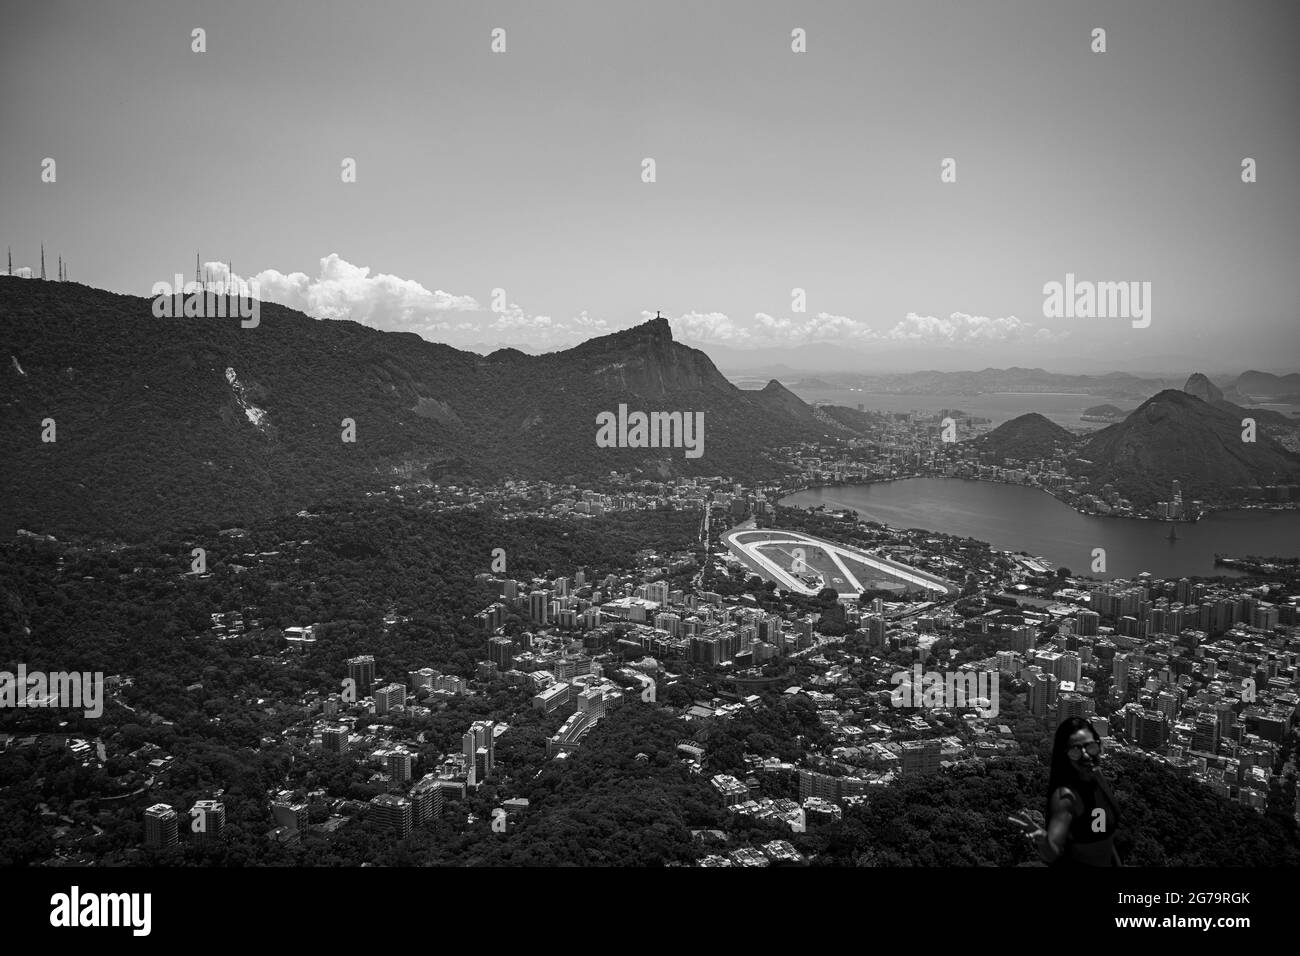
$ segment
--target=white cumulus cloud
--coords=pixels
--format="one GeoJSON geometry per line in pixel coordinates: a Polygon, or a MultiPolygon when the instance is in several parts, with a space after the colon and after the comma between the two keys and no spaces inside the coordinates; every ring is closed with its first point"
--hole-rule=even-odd
{"type": "Polygon", "coordinates": [[[253,277],[263,300],[282,304],[318,318],[331,319],[350,319],[370,326],[387,330],[416,331],[447,313],[479,310],[480,306],[474,298],[426,288],[417,281],[383,273],[371,275],[368,267],[353,265],[335,253],[321,259],[318,274],[313,277],[301,272],[285,274],[273,269],[265,270],[253,277]]]}
{"type": "Polygon", "coordinates": [[[879,332],[865,321],[846,316],[823,312],[812,315],[775,316],[758,311],[749,322],[735,320],[725,313],[694,311],[669,319],[675,334],[684,341],[742,348],[792,347],[813,343],[839,343],[852,346],[886,343],[928,345],[995,343],[1019,340],[1054,341],[1065,337],[1068,333],[1057,334],[1014,317],[986,317],[957,312],[945,318],[910,313],[891,328],[879,332]]]}
{"type": "MultiPolygon", "coordinates": [[[[739,325],[723,312],[689,312],[668,319],[675,338],[706,344],[719,344],[744,347],[752,344],[750,330],[739,325]]],[[[643,318],[648,319],[654,317],[644,312],[643,318]]]]}
{"type": "MultiPolygon", "coordinates": [[[[285,274],[270,268],[250,277],[235,276],[235,283],[254,282],[260,300],[282,304],[319,319],[350,320],[381,330],[414,332],[425,338],[466,349],[488,351],[504,347],[541,351],[565,348],[615,330],[607,322],[584,311],[566,321],[530,312],[514,302],[495,312],[489,309],[472,296],[427,289],[418,281],[384,273],[372,274],[368,267],[355,265],[333,253],[321,259],[317,275],[296,272],[285,274]]],[[[207,262],[202,269],[213,283],[229,281],[231,274],[227,263],[207,262]]]]}
{"type": "Polygon", "coordinates": [[[1033,339],[1044,341],[1053,340],[1054,336],[1049,330],[1021,320],[1014,316],[1000,317],[977,316],[955,311],[947,319],[910,313],[884,335],[885,339],[897,342],[915,342],[923,344],[958,344],[1006,342],[1033,339]]]}
{"type": "MultiPolygon", "coordinates": [[[[349,319],[385,331],[407,331],[461,348],[484,352],[506,347],[542,352],[566,348],[622,328],[585,311],[566,319],[534,313],[513,302],[494,312],[472,296],[428,289],[419,282],[349,263],[335,253],[321,259],[316,276],[266,269],[252,277],[261,300],[279,303],[320,319],[349,319]]],[[[972,345],[1027,341],[1044,343],[1066,339],[1068,332],[1055,333],[1012,316],[992,317],[955,312],[946,318],[912,313],[891,327],[879,331],[861,319],[830,313],[779,315],[757,312],[748,320],[736,319],[721,311],[690,311],[667,317],[676,339],[687,343],[738,348],[784,348],[816,343],[842,344],[851,347],[875,344],[972,345]]],[[[230,276],[227,264],[212,261],[203,268],[214,281],[224,281],[230,276]]],[[[655,317],[649,311],[641,313],[642,322],[655,317]]]]}

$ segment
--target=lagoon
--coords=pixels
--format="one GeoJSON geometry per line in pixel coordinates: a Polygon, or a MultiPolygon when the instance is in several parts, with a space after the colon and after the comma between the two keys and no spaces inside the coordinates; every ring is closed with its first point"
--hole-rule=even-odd
{"type": "Polygon", "coordinates": [[[1214,552],[1232,555],[1300,556],[1300,511],[1237,510],[1214,513],[1195,523],[1176,523],[1177,541],[1169,542],[1170,523],[1137,519],[1083,515],[1041,490],[1024,486],[953,478],[914,478],[863,485],[833,485],[799,492],[780,501],[785,507],[825,507],[829,510],[854,509],[860,517],[900,528],[920,528],[986,541],[996,549],[1027,552],[1080,574],[1090,574],[1093,548],[1106,549],[1107,573],[1092,575],[1101,578],[1132,576],[1145,570],[1159,577],[1238,575],[1232,569],[1214,566],[1214,552]]]}

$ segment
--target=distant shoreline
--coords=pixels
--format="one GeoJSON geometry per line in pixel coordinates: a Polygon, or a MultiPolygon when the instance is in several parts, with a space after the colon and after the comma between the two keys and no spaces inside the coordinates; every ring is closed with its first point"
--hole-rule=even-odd
{"type": "Polygon", "coordinates": [[[1177,519],[1162,518],[1152,515],[1110,514],[1085,510],[1040,486],[989,478],[918,474],[912,474],[856,481],[847,479],[828,483],[809,484],[783,495],[781,500],[802,492],[846,486],[862,486],[922,478],[982,482],[1022,487],[1042,492],[1079,514],[1090,517],[1144,521],[1174,524],[1193,524],[1212,514],[1233,511],[1291,511],[1300,510],[1300,503],[1237,504],[1225,506],[1206,506],[1194,516],[1177,519]]]}

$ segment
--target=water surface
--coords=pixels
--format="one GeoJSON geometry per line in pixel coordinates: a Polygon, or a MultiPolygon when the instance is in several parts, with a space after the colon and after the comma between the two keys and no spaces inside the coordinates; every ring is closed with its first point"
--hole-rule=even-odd
{"type": "Polygon", "coordinates": [[[835,485],[787,496],[781,503],[792,508],[824,505],[829,509],[852,509],[863,518],[902,528],[915,527],[983,540],[997,549],[1028,552],[1078,573],[1090,574],[1093,548],[1105,548],[1108,574],[1095,576],[1131,576],[1144,570],[1161,577],[1232,575],[1231,569],[1214,567],[1214,553],[1300,557],[1300,511],[1273,512],[1244,510],[1215,513],[1193,524],[1176,523],[1177,542],[1167,540],[1172,525],[1164,522],[1083,515],[1044,492],[1024,486],[949,478],[920,478],[864,485],[835,485]]]}

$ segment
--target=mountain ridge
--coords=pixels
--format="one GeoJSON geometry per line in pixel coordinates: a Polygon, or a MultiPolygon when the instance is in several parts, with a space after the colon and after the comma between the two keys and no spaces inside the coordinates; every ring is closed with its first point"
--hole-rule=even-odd
{"type": "Polygon", "coordinates": [[[1239,416],[1180,389],[1165,389],[1145,401],[1126,418],[1089,435],[1078,448],[1078,456],[1086,463],[1082,468],[1095,485],[1112,484],[1121,495],[1145,506],[1169,498],[1173,479],[1181,483],[1184,498],[1217,501],[1232,499],[1236,489],[1263,484],[1300,482],[1300,456],[1288,451],[1260,430],[1254,442],[1245,442],[1239,416]]]}
{"type": "Polygon", "coordinates": [[[754,400],[724,378],[706,354],[674,341],[664,319],[600,337],[561,352],[530,355],[507,348],[483,357],[407,333],[384,332],[344,320],[318,320],[274,303],[261,303],[259,326],[244,329],[237,318],[156,318],[148,298],[120,295],[76,284],[0,277],[0,308],[10,360],[0,374],[0,450],[8,466],[0,477],[0,534],[9,536],[20,526],[36,532],[124,537],[207,522],[233,523],[391,486],[399,480],[600,477],[615,469],[657,478],[726,472],[774,476],[781,473],[768,454],[770,448],[829,431],[800,400],[786,408],[754,400]],[[705,457],[687,460],[682,449],[597,448],[596,415],[619,407],[706,412],[705,457]],[[53,442],[42,441],[42,421],[54,420],[53,442]],[[344,441],[345,419],[353,423],[355,442],[344,441]]]}
{"type": "Polygon", "coordinates": [[[1068,447],[1076,441],[1075,435],[1039,413],[1031,412],[1009,420],[975,440],[977,448],[999,460],[1013,459],[1020,460],[1052,457],[1060,446],[1068,447]]]}

